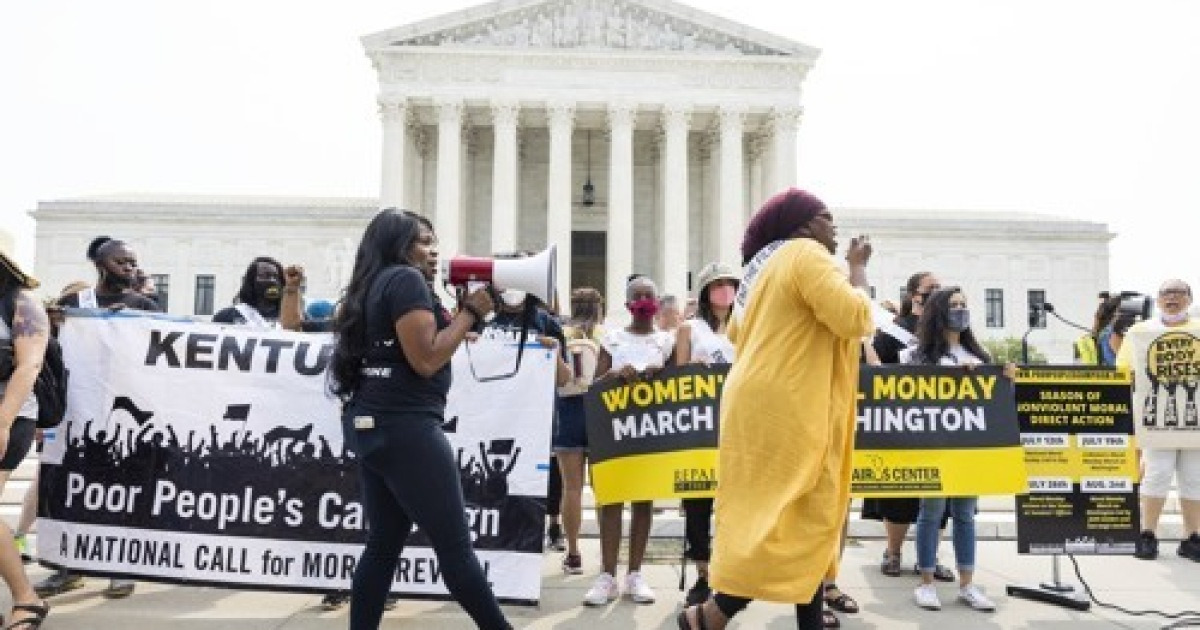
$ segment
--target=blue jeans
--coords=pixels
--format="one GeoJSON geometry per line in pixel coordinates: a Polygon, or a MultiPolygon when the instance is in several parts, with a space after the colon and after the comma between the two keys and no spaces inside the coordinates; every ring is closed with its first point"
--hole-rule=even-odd
{"type": "Polygon", "coordinates": [[[363,505],[368,527],[366,543],[352,579],[350,630],[376,630],[379,626],[401,551],[415,522],[431,540],[446,587],[479,627],[488,630],[511,629],[496,600],[472,547],[457,463],[441,427],[442,415],[433,412],[374,414],[374,428],[356,431],[353,422],[355,411],[352,405],[345,410],[342,421],[344,435],[358,457],[363,505]]]}
{"type": "Polygon", "coordinates": [[[942,517],[948,506],[952,523],[953,544],[956,564],[959,571],[974,571],[976,544],[975,515],[978,501],[978,497],[931,497],[921,499],[920,511],[917,519],[915,537],[919,568],[923,572],[933,572],[936,566],[939,531],[942,517]]]}

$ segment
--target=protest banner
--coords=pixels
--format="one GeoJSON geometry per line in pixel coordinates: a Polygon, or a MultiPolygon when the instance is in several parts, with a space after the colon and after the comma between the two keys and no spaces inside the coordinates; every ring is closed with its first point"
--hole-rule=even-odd
{"type": "Polygon", "coordinates": [[[1131,409],[1129,374],[1112,368],[1040,366],[1021,370],[1016,383],[1016,400],[1028,475],[1028,494],[1016,497],[1016,511],[1019,553],[1032,555],[1077,554],[1092,555],[1133,554],[1139,531],[1137,493],[1138,470],[1131,409]]]}
{"type": "Polygon", "coordinates": [[[1147,448],[1180,449],[1200,449],[1200,416],[1197,411],[1197,391],[1200,386],[1200,328],[1193,325],[1178,327],[1148,326],[1143,324],[1131,327],[1123,342],[1132,346],[1130,367],[1133,373],[1135,432],[1140,446],[1147,448]]]}
{"type": "Polygon", "coordinates": [[[1026,490],[1026,476],[1013,399],[1013,385],[998,366],[979,366],[971,370],[955,367],[889,365],[861,368],[851,493],[863,497],[914,496],[968,496],[1019,494],[1026,490]]]}
{"type": "MultiPolygon", "coordinates": [[[[325,371],[332,348],[331,336],[255,330],[120,314],[69,317],[61,333],[65,361],[71,373],[67,418],[45,445],[39,490],[45,512],[39,522],[38,555],[46,564],[80,573],[239,588],[320,592],[347,589],[366,532],[354,454],[343,444],[339,402],[328,395],[325,371]]],[[[554,353],[538,346],[527,347],[520,372],[513,379],[483,382],[472,373],[493,373],[514,363],[514,345],[480,340],[469,359],[461,349],[453,360],[453,383],[443,428],[456,454],[474,546],[500,600],[533,604],[540,598],[541,561],[553,397],[554,353]]],[[[416,529],[408,539],[392,589],[406,597],[445,597],[447,592],[426,535],[416,529]]]]}
{"type": "Polygon", "coordinates": [[[594,384],[586,396],[587,430],[592,483],[597,502],[601,504],[659,499],[711,497],[715,494],[720,395],[728,369],[728,365],[710,366],[667,367],[650,379],[630,384],[618,381],[594,384]]]}

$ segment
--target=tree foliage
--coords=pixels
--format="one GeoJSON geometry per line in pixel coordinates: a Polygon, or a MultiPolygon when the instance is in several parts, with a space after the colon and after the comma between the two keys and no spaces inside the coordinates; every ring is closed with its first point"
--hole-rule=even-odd
{"type": "MultiPolygon", "coordinates": [[[[983,346],[991,356],[993,361],[997,363],[1008,363],[1023,364],[1022,343],[1021,337],[1009,337],[980,340],[983,346]]],[[[1029,352],[1029,364],[1044,364],[1048,362],[1045,354],[1030,344],[1028,348],[1029,352]]]]}

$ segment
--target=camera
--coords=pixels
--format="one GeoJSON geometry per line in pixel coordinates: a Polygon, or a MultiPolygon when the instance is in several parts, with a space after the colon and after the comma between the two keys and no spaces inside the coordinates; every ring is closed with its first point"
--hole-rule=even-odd
{"type": "Polygon", "coordinates": [[[1120,303],[1116,313],[1117,317],[1131,318],[1137,321],[1151,318],[1154,306],[1154,301],[1151,297],[1135,291],[1121,291],[1115,295],[1106,291],[1099,294],[1100,299],[1107,300],[1113,297],[1120,297],[1120,303]]]}

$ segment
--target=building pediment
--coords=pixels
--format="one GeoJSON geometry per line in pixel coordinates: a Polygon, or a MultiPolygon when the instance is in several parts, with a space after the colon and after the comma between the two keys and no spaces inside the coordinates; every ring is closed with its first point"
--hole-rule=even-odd
{"type": "Polygon", "coordinates": [[[369,51],[401,47],[463,47],[481,49],[545,49],[560,50],[659,53],[703,53],[745,56],[796,56],[816,58],[816,49],[668,0],[498,0],[486,4],[364,37],[363,42],[369,51]]]}

